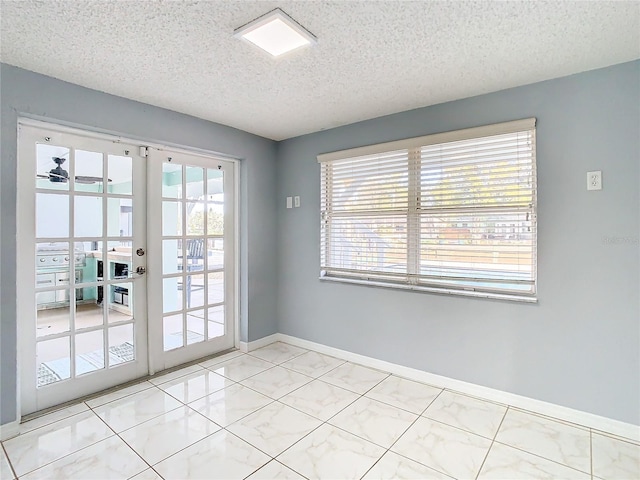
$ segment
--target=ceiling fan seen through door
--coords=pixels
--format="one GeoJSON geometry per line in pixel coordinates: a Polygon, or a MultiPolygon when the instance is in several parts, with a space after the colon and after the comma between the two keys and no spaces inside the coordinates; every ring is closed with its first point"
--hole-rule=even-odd
{"type": "MultiPolygon", "coordinates": [[[[62,157],[52,157],[53,162],[57,165],[56,167],[51,169],[47,175],[37,174],[37,178],[48,178],[51,183],[67,183],[69,179],[68,173],[62,166],[66,159],[62,157]]],[[[76,183],[88,184],[92,184],[103,181],[103,177],[77,175],[75,178],[76,183]]],[[[106,181],[110,182],[113,180],[109,179],[106,181]]]]}

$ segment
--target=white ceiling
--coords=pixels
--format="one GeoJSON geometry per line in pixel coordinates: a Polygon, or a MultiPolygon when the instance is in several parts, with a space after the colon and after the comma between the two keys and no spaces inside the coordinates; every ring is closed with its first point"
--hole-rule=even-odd
{"type": "Polygon", "coordinates": [[[92,1],[13,1],[1,0],[0,61],[84,86],[210,120],[278,140],[388,114],[576,73],[640,58],[640,1],[527,1],[519,2],[467,1],[213,1],[92,1]],[[275,59],[231,35],[235,29],[278,6],[318,37],[318,45],[275,59]]]}

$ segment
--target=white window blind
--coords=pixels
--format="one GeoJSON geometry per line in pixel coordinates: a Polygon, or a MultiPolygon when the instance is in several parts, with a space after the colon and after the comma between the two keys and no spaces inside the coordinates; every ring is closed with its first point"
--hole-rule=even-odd
{"type": "Polygon", "coordinates": [[[520,121],[422,137],[318,156],[321,167],[321,273],[323,277],[453,292],[519,297],[534,297],[536,289],[536,207],[535,118],[520,121]]]}

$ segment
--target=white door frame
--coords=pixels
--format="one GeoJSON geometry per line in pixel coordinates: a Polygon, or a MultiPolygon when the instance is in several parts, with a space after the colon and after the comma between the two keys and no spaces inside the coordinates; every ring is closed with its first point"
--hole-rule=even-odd
{"type": "MultiPolygon", "coordinates": [[[[150,302],[149,307],[150,322],[149,335],[153,339],[150,355],[150,369],[155,372],[178,365],[212,353],[211,349],[215,344],[220,351],[238,346],[239,329],[238,320],[238,235],[238,219],[237,208],[238,204],[237,177],[238,163],[216,155],[198,153],[168,148],[149,148],[148,204],[152,206],[149,212],[148,232],[149,242],[149,270],[157,273],[148,280],[154,284],[150,291],[159,292],[155,302],[150,302]],[[225,208],[225,217],[227,212],[231,213],[230,221],[225,220],[225,253],[225,294],[224,298],[225,314],[231,324],[231,330],[222,337],[216,337],[169,351],[163,351],[163,312],[162,297],[163,287],[162,216],[162,178],[163,164],[169,164],[167,158],[174,165],[187,165],[204,168],[206,173],[207,169],[221,169],[226,172],[224,179],[224,193],[233,192],[229,204],[229,209],[225,208]]],[[[207,311],[206,302],[202,308],[207,311]]],[[[208,275],[206,269],[202,275],[208,275]]],[[[175,199],[179,202],[184,200],[175,199]]]]}
{"type": "MultiPolygon", "coordinates": [[[[155,142],[139,138],[104,133],[93,130],[89,127],[72,127],[49,120],[45,121],[20,115],[17,121],[17,126],[24,125],[114,142],[142,145],[159,149],[166,149],[187,154],[202,155],[226,160],[233,163],[234,181],[234,239],[233,243],[234,259],[233,270],[234,274],[233,327],[234,348],[239,348],[240,342],[240,205],[240,159],[208,150],[155,142]]],[[[17,407],[17,423],[22,419],[22,399],[21,370],[33,365],[33,359],[23,358],[25,342],[32,339],[26,339],[23,326],[17,320],[17,342],[18,346],[16,403],[17,407]]],[[[17,307],[16,318],[21,318],[22,308],[33,303],[33,276],[17,269],[17,307]]],[[[149,331],[150,322],[145,319],[147,328],[148,356],[147,360],[148,374],[152,375],[156,372],[154,368],[158,363],[151,360],[152,350],[156,348],[153,342],[158,341],[162,351],[162,338],[155,338],[157,332],[149,331]]],[[[30,250],[31,246],[20,240],[26,235],[18,219],[17,238],[17,258],[26,258],[21,255],[34,256],[30,250]]],[[[26,172],[27,168],[20,168],[20,149],[18,144],[18,157],[17,180],[19,186],[24,182],[33,182],[32,172],[26,172]]],[[[18,187],[17,198],[16,217],[19,218],[26,205],[33,202],[33,199],[26,200],[24,195],[18,187]]],[[[149,178],[147,174],[147,202],[150,198],[149,178]]],[[[147,308],[152,299],[153,295],[148,295],[147,308]]],[[[32,347],[25,351],[34,351],[32,347]]]]}
{"type": "MultiPolygon", "coordinates": [[[[148,372],[146,279],[144,275],[130,274],[128,279],[111,277],[107,239],[109,234],[108,211],[109,199],[132,201],[134,218],[145,218],[146,190],[146,160],[138,155],[138,146],[117,141],[88,137],[80,133],[20,124],[18,134],[19,165],[17,215],[19,238],[16,255],[19,260],[17,317],[21,335],[20,351],[23,361],[21,371],[22,406],[28,414],[143,376],[148,372]],[[78,323],[72,322],[65,331],[55,332],[51,336],[65,348],[64,357],[69,361],[61,363],[63,379],[42,387],[37,387],[37,345],[45,346],[51,338],[37,336],[36,308],[34,292],[37,275],[35,242],[65,242],[66,260],[60,255],[51,259],[60,263],[61,279],[69,279],[63,284],[58,284],[53,274],[42,274],[52,285],[45,285],[50,293],[37,293],[51,300],[68,296],[69,314],[77,313],[76,288],[80,287],[85,294],[103,292],[102,307],[93,307],[103,315],[101,322],[80,327],[78,323]],[[109,191],[105,186],[95,191],[80,188],[81,183],[67,182],[62,190],[45,181],[36,189],[37,145],[65,146],[74,152],[70,157],[77,160],[76,154],[82,150],[101,152],[101,177],[108,168],[107,155],[125,156],[131,158],[132,190],[120,193],[109,191]],[[37,195],[48,195],[50,199],[65,203],[64,215],[68,217],[68,227],[64,231],[47,233],[46,240],[37,234],[36,211],[36,199],[37,195]],[[102,243],[95,252],[87,255],[91,262],[103,261],[103,280],[99,280],[94,270],[92,274],[93,279],[82,279],[74,274],[85,267],[74,266],[76,242],[97,241],[102,243]],[[100,343],[103,360],[102,365],[89,368],[86,375],[79,372],[79,352],[74,353],[74,348],[82,348],[79,335],[98,336],[100,343]],[[112,333],[121,328],[132,329],[120,340],[135,344],[135,359],[128,361],[120,360],[113,365],[107,351],[112,333]],[[109,322],[105,324],[107,312],[114,312],[117,307],[111,303],[111,287],[113,283],[129,290],[129,308],[122,310],[127,316],[123,318],[125,327],[109,322]],[[81,199],[91,202],[93,198],[98,198],[102,207],[97,231],[78,235],[78,228],[90,218],[98,218],[90,213],[78,222],[77,211],[81,199]]],[[[146,248],[146,229],[136,221],[126,240],[132,239],[131,249],[146,248]]],[[[118,258],[130,265],[130,272],[146,265],[146,258],[124,253],[118,258]]],[[[72,178],[81,164],[74,161],[66,165],[72,178]]],[[[112,233],[110,242],[116,239],[119,235],[112,233]]]]}

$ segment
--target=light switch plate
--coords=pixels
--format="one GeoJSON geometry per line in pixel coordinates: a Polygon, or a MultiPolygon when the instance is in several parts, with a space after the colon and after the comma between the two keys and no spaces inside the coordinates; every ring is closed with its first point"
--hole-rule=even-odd
{"type": "Polygon", "coordinates": [[[294,207],[296,208],[300,207],[300,196],[295,196],[294,199],[294,207]]]}
{"type": "Polygon", "coordinates": [[[602,190],[602,171],[592,171],[587,173],[587,190],[602,190]]]}

